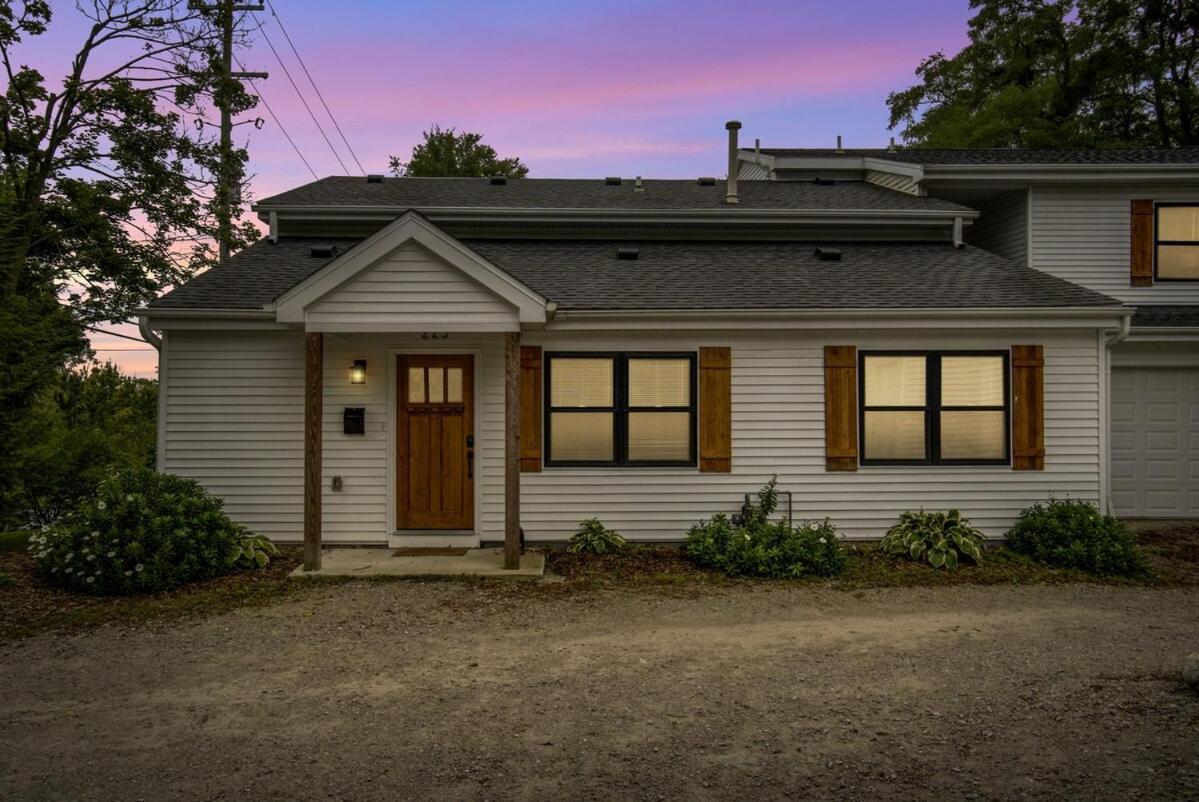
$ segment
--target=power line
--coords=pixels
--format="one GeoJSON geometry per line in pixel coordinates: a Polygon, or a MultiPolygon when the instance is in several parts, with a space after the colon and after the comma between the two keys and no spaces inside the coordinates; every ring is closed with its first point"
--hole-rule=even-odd
{"type": "Polygon", "coordinates": [[[268,0],[266,4],[288,43],[292,51],[304,72],[321,103],[350,154],[356,163],[360,171],[365,175],[365,170],[353,149],[330,108],[326,102],[287,31],[273,4],[268,0]]]}
{"type": "MultiPolygon", "coordinates": [[[[95,327],[93,326],[84,326],[84,328],[90,331],[137,342],[148,344],[147,341],[141,338],[95,327]]],[[[112,350],[110,349],[102,349],[105,350],[112,350]]]]}
{"type": "MultiPolygon", "coordinates": [[[[262,103],[291,146],[305,166],[313,176],[314,180],[319,180],[319,176],[312,167],[286,129],[265,98],[252,79],[248,81],[254,93],[262,103]]],[[[239,69],[242,65],[238,59],[239,69]]]]}
{"type": "Polygon", "coordinates": [[[349,173],[348,169],[325,132],[323,127],[319,121],[275,48],[260,19],[255,16],[254,20],[268,46],[271,50],[280,66],[315,125],[341,167],[344,173],[349,173]]]}

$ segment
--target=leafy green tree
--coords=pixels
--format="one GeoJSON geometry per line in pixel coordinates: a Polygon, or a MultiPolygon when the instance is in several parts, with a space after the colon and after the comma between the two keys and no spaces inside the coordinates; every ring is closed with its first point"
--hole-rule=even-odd
{"type": "MultiPolygon", "coordinates": [[[[34,49],[52,22],[51,5],[43,0],[0,0],[0,63],[7,86],[0,90],[0,358],[0,442],[8,444],[38,395],[65,365],[76,363],[86,354],[85,327],[100,321],[123,321],[167,286],[178,284],[214,260],[210,242],[220,226],[215,187],[220,168],[220,142],[202,121],[206,110],[219,102],[241,113],[257,101],[218,69],[219,14],[181,0],[81,0],[74,8],[89,20],[80,43],[58,79],[52,80],[22,62],[24,48],[34,49]]],[[[0,498],[20,467],[8,448],[0,448],[0,498]]],[[[232,226],[234,248],[255,236],[255,228],[236,213],[232,226]]],[[[246,153],[236,148],[226,169],[233,182],[242,181],[246,153]]]]}
{"type": "Polygon", "coordinates": [[[939,51],[923,60],[916,71],[920,83],[888,96],[891,129],[899,128],[906,143],[926,147],[1168,147],[1199,144],[1199,0],[971,0],[970,43],[952,58],[939,51]]]}
{"type": "Polygon", "coordinates": [[[21,467],[10,487],[10,505],[28,519],[16,523],[50,524],[93,491],[106,476],[119,469],[138,466],[153,467],[155,458],[157,387],[156,381],[125,376],[111,363],[56,372],[54,384],[40,392],[32,411],[9,445],[21,467]]]}
{"type": "Polygon", "coordinates": [[[410,159],[406,162],[395,156],[390,157],[389,166],[394,175],[416,177],[473,177],[506,176],[512,178],[522,178],[528,174],[528,167],[516,157],[500,159],[494,148],[483,143],[482,134],[467,132],[458,134],[454,128],[444,129],[436,125],[423,133],[424,141],[413,148],[410,159]]]}

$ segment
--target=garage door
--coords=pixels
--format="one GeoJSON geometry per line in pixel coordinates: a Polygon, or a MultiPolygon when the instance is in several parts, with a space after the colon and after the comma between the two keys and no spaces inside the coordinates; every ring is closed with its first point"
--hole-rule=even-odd
{"type": "Polygon", "coordinates": [[[1121,515],[1139,517],[1199,517],[1199,369],[1157,368],[1116,368],[1112,373],[1111,439],[1112,455],[1112,496],[1114,509],[1121,515]]]}

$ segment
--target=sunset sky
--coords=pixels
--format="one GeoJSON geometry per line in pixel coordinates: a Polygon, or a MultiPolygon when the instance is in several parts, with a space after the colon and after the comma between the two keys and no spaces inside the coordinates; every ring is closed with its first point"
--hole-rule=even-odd
{"type": "MultiPolygon", "coordinates": [[[[763,146],[830,146],[841,133],[847,146],[879,146],[887,143],[886,94],[911,84],[918,61],[939,49],[953,54],[966,43],[967,0],[798,2],[679,0],[496,1],[274,0],[274,7],[366,171],[384,173],[389,154],[407,155],[430,124],[480,131],[503,156],[519,155],[535,177],[684,177],[725,172],[725,120],[743,120],[743,143],[761,138],[763,146]]],[[[318,176],[344,173],[267,44],[262,32],[249,19],[254,47],[238,54],[246,68],[272,73],[259,89],[318,176]]],[[[239,127],[238,140],[249,145],[252,195],[259,198],[311,180],[311,176],[263,107],[264,128],[239,127]]],[[[84,23],[71,3],[54,3],[57,15],[48,34],[27,44],[22,56],[49,76],[64,74],[84,23]]],[[[358,170],[291,52],[276,19],[268,11],[257,17],[351,173],[358,170]]],[[[133,342],[97,335],[93,342],[100,356],[137,375],[154,376],[157,355],[133,342]]]]}

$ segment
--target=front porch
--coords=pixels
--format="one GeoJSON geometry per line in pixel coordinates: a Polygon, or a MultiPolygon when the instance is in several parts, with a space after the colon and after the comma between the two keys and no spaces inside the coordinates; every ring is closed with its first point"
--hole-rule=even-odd
{"type": "Polygon", "coordinates": [[[545,575],[545,553],[532,552],[522,555],[517,566],[513,568],[506,567],[506,549],[496,548],[465,549],[464,553],[411,555],[389,548],[335,548],[323,550],[319,567],[314,569],[302,566],[291,573],[290,578],[295,579],[314,577],[462,577],[536,579],[545,575]]]}

